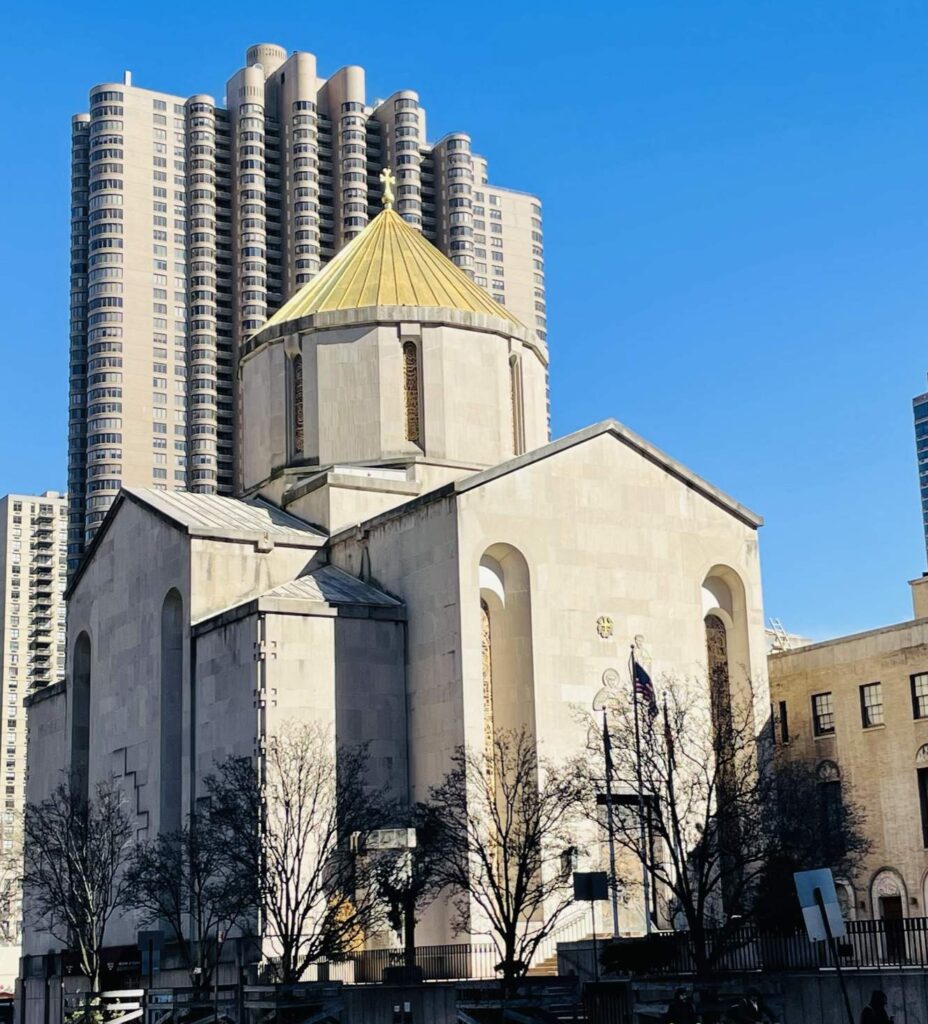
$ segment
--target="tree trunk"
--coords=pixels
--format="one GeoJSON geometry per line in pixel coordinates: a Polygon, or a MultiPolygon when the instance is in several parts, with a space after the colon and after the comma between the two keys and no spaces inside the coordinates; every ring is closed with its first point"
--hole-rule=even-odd
{"type": "Polygon", "coordinates": [[[693,947],[694,966],[698,977],[702,978],[711,975],[707,945],[707,937],[706,932],[701,922],[697,922],[690,933],[693,947]]]}
{"type": "Polygon", "coordinates": [[[403,901],[404,927],[404,965],[408,968],[416,967],[416,957],[415,934],[416,920],[415,916],[416,908],[416,898],[410,894],[405,894],[403,901]]]}
{"type": "Polygon", "coordinates": [[[505,936],[503,968],[503,985],[504,997],[511,998],[515,993],[518,971],[516,962],[515,943],[515,934],[505,936]]]}

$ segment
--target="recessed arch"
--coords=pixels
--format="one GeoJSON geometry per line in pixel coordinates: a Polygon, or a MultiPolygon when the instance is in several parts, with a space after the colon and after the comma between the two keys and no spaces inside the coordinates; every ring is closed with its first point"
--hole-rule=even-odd
{"type": "Polygon", "coordinates": [[[714,612],[725,611],[730,621],[733,610],[733,599],[730,587],[726,581],[718,576],[711,575],[706,577],[702,584],[703,616],[714,612]]]}
{"type": "Polygon", "coordinates": [[[159,829],[162,833],[176,831],[181,827],[182,813],[182,726],[183,704],[183,600],[177,588],[172,588],[166,595],[162,604],[160,623],[161,680],[160,684],[160,802],[159,829]]]}
{"type": "Polygon", "coordinates": [[[883,867],[874,873],[871,883],[870,889],[873,917],[882,919],[886,916],[887,900],[899,899],[904,917],[907,904],[907,890],[903,877],[897,869],[890,867],[883,867]]]}
{"type": "MultiPolygon", "coordinates": [[[[750,676],[750,658],[746,596],[746,588],[739,574],[729,566],[717,562],[708,570],[703,578],[700,592],[704,625],[711,617],[724,625],[727,662],[728,684],[731,704],[742,712],[751,708],[754,696],[754,690],[750,676]]],[[[759,708],[753,708],[756,717],[759,713],[759,708]]]]}
{"type": "Polygon", "coordinates": [[[70,768],[72,789],[85,800],[89,797],[90,710],[92,665],[92,648],[90,636],[83,630],[76,639],[72,654],[71,743],[71,761],[70,768]]]}
{"type": "Polygon", "coordinates": [[[870,887],[871,909],[873,919],[883,921],[883,932],[884,954],[890,962],[903,962],[906,957],[906,937],[903,921],[908,915],[908,897],[906,885],[900,872],[893,867],[883,867],[874,873],[870,887]]]}
{"type": "Polygon", "coordinates": [[[847,920],[856,920],[857,913],[856,900],[856,895],[854,887],[848,880],[839,878],[835,880],[836,893],[843,917],[847,920]]]}
{"type": "Polygon", "coordinates": [[[510,399],[513,434],[513,451],[516,456],[525,452],[524,386],[521,357],[516,353],[512,353],[509,358],[510,382],[510,399]]]}
{"type": "Polygon", "coordinates": [[[827,782],[840,781],[841,776],[840,769],[836,762],[827,759],[819,762],[816,768],[816,774],[820,782],[827,782]]]}
{"type": "Polygon", "coordinates": [[[486,683],[487,673],[490,677],[491,704],[484,708],[485,722],[488,715],[492,717],[494,732],[523,730],[530,735],[535,736],[534,668],[533,663],[531,582],[528,562],[519,550],[509,544],[495,544],[487,548],[480,560],[478,569],[482,640],[486,652],[484,660],[484,693],[488,690],[486,683]]]}

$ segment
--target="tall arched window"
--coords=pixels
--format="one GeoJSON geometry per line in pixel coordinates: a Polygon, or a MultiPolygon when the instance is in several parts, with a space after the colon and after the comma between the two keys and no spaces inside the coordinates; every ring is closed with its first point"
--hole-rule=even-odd
{"type": "Polygon", "coordinates": [[[521,359],[516,353],[510,356],[510,383],[513,436],[513,450],[515,455],[523,454],[525,446],[524,403],[521,359]]]}
{"type": "Polygon", "coordinates": [[[160,807],[159,830],[163,833],[177,831],[181,827],[182,775],[183,649],[183,607],[181,595],[173,588],[164,599],[161,616],[160,751],[160,807]]]}
{"type": "Polygon", "coordinates": [[[710,705],[714,735],[715,769],[720,811],[718,823],[722,844],[723,873],[722,899],[728,913],[740,912],[740,891],[737,880],[739,866],[731,852],[740,848],[740,823],[736,815],[725,814],[725,809],[732,806],[732,799],[737,790],[738,767],[733,759],[739,755],[732,714],[729,663],[728,637],[725,624],[719,616],[711,613],[704,617],[706,641],[710,705]]]}
{"type": "Polygon", "coordinates": [[[484,553],[479,565],[481,629],[484,660],[484,732],[491,736],[501,732],[524,732],[535,736],[535,692],[533,658],[531,596],[528,564],[520,551],[506,544],[494,544],[484,553]]]}
{"type": "Polygon", "coordinates": [[[406,341],[402,346],[405,423],[405,432],[406,440],[421,446],[421,410],[419,360],[418,347],[413,341],[406,341]]]}
{"type": "Polygon", "coordinates": [[[728,641],[725,624],[719,616],[710,614],[705,617],[705,625],[710,696],[713,720],[718,742],[731,742],[732,717],[729,670],[728,641]]]}
{"type": "Polygon", "coordinates": [[[480,601],[481,619],[481,643],[482,665],[484,745],[486,762],[486,772],[489,784],[495,787],[495,762],[493,754],[495,737],[493,710],[493,682],[492,649],[490,614],[487,602],[482,597],[480,601]]]}
{"type": "Polygon", "coordinates": [[[303,365],[302,354],[297,354],[292,361],[292,421],[293,457],[301,457],[304,452],[304,398],[303,365]]]}
{"type": "Polygon", "coordinates": [[[90,704],[91,684],[91,643],[87,632],[82,632],[78,637],[73,650],[71,744],[71,784],[74,791],[82,796],[84,800],[89,799],[90,704]]]}

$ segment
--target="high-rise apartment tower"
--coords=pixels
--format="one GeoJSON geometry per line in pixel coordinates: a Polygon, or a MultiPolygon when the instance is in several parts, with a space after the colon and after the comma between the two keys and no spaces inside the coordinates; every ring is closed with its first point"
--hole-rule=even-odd
{"type": "Polygon", "coordinates": [[[380,210],[382,168],[395,172],[396,210],[543,340],[546,330],[541,209],[537,197],[488,184],[486,160],[472,152],[470,135],[456,133],[430,144],[417,92],[405,90],[369,105],[363,68],[350,66],[322,79],[314,55],[264,43],[248,49],[245,66],[231,77],[222,106],[209,95],[179,96],[133,86],[128,72],[123,83],[97,85],[90,93],[89,113],[74,116],[72,127],[71,362],[69,438],[69,563],[72,569],[123,484],[229,495],[236,487],[236,355],[239,345],[301,285],[313,277],[380,210]]]}
{"type": "MultiPolygon", "coordinates": [[[[13,494],[0,498],[0,710],[4,736],[0,745],[4,774],[3,804],[0,813],[0,863],[18,841],[18,824],[24,805],[26,726],[23,700],[31,691],[64,678],[65,660],[65,604],[63,594],[66,578],[66,501],[57,492],[49,491],[40,496],[13,494]]],[[[11,892],[0,892],[0,976],[4,969],[5,945],[18,938],[17,896],[10,902],[11,892]]]]}
{"type": "Polygon", "coordinates": [[[913,402],[913,412],[915,432],[917,463],[919,478],[919,485],[921,504],[921,513],[926,546],[928,552],[928,392],[914,397],[913,402]]]}

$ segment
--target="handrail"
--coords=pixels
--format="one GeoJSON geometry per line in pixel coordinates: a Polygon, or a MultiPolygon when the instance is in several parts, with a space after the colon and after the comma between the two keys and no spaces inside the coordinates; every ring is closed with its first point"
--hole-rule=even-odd
{"type": "Polygon", "coordinates": [[[534,967],[555,955],[556,955],[558,942],[575,941],[585,937],[589,932],[589,922],[586,910],[562,921],[538,944],[530,960],[530,968],[534,967]]]}

